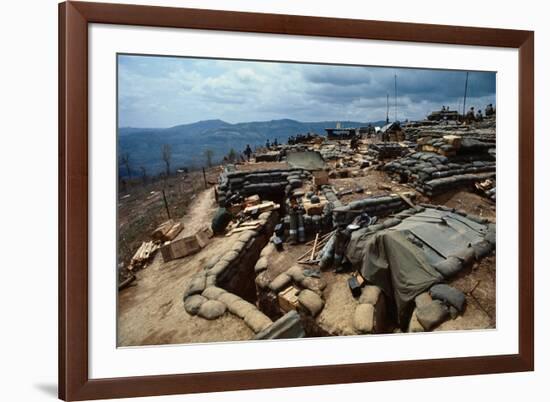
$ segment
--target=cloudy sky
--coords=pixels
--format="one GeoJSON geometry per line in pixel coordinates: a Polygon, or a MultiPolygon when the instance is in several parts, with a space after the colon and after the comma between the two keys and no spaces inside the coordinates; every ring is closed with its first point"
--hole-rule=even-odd
{"type": "MultiPolygon", "coordinates": [[[[283,63],[119,55],[119,126],[160,128],[210,119],[220,119],[232,123],[288,118],[302,121],[351,120],[362,122],[384,120],[386,116],[386,95],[390,97],[390,121],[395,118],[394,76],[397,75],[397,120],[422,119],[431,111],[447,104],[452,109],[462,108],[466,72],[453,71],[283,63]]],[[[495,74],[487,72],[469,72],[467,107],[482,109],[489,103],[495,104],[495,74]]]]}

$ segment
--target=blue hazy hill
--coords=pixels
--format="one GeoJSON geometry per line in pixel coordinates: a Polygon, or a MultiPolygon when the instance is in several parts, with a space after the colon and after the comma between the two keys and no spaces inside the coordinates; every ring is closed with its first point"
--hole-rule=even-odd
{"type": "MultiPolygon", "coordinates": [[[[300,133],[314,132],[320,134],[325,134],[324,128],[337,126],[335,121],[313,122],[301,122],[289,119],[252,122],[231,124],[221,120],[208,120],[166,128],[142,128],[124,127],[118,129],[118,154],[129,153],[132,175],[138,175],[141,166],[145,167],[148,175],[157,174],[163,171],[165,165],[161,158],[161,149],[164,144],[170,144],[172,151],[172,159],[171,166],[173,170],[181,167],[196,168],[207,165],[204,150],[209,149],[213,151],[213,163],[219,163],[232,147],[236,152],[242,152],[248,143],[252,147],[265,145],[266,140],[273,141],[276,137],[279,143],[286,143],[288,137],[300,133]]],[[[367,125],[368,123],[345,121],[341,121],[342,127],[355,127],[367,125]]],[[[126,176],[126,168],[119,164],[119,172],[122,176],[126,176]]],[[[373,122],[374,125],[381,125],[385,122],[373,122]]]]}

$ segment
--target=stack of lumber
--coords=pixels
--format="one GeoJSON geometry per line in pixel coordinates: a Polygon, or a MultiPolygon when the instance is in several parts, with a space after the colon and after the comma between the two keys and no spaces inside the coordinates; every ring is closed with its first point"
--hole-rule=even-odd
{"type": "Polygon", "coordinates": [[[142,268],[150,258],[154,255],[155,251],[160,247],[152,241],[147,242],[143,242],[132,258],[130,264],[128,268],[131,272],[136,267],[142,268]]]}
{"type": "Polygon", "coordinates": [[[235,233],[239,233],[248,230],[255,230],[261,227],[263,221],[259,219],[255,220],[253,220],[241,222],[237,222],[237,223],[228,228],[229,229],[227,233],[226,232],[226,237],[230,236],[235,233]]]}
{"type": "Polygon", "coordinates": [[[317,232],[315,239],[305,244],[313,247],[307,251],[299,257],[298,256],[297,263],[304,264],[308,265],[313,264],[317,264],[319,260],[315,258],[317,255],[325,246],[330,240],[336,231],[334,230],[330,232],[320,236],[317,232]]]}
{"type": "Polygon", "coordinates": [[[254,206],[260,204],[261,201],[259,195],[256,194],[245,198],[244,202],[246,207],[254,206]]]}
{"type": "Polygon", "coordinates": [[[275,203],[271,201],[266,201],[259,204],[250,206],[244,209],[244,213],[247,215],[253,215],[273,210],[279,209],[280,205],[275,203]]]}
{"type": "Polygon", "coordinates": [[[153,232],[152,235],[153,240],[164,242],[172,240],[182,231],[184,227],[183,223],[179,222],[175,222],[175,221],[171,219],[158,226],[153,232]]]}

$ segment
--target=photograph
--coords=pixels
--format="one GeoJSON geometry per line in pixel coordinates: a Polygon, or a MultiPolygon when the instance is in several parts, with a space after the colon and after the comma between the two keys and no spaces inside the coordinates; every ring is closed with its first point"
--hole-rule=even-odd
{"type": "Polygon", "coordinates": [[[117,58],[117,347],[386,334],[405,334],[438,331],[492,330],[496,329],[496,71],[467,71],[388,66],[346,65],[118,53],[117,58]]]}

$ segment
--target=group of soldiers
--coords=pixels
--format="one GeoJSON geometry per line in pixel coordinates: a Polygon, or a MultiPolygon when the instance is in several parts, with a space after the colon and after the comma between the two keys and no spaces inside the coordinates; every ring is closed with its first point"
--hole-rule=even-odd
{"type": "Polygon", "coordinates": [[[296,144],[303,143],[311,141],[314,137],[315,136],[310,133],[306,133],[308,134],[297,134],[296,136],[292,136],[288,137],[287,143],[290,145],[294,145],[296,144]]]}
{"type": "MultiPolygon", "coordinates": [[[[481,110],[478,110],[476,114],[474,107],[471,107],[469,111],[467,113],[465,117],[467,122],[478,121],[482,121],[483,119],[483,115],[481,110]]],[[[485,111],[485,116],[488,117],[492,116],[495,114],[495,110],[492,104],[490,104],[486,106],[485,111]]]]}
{"type": "MultiPolygon", "coordinates": [[[[243,152],[244,156],[245,156],[247,161],[250,161],[250,158],[253,153],[253,152],[249,144],[247,144],[243,152]]],[[[271,144],[268,138],[265,145],[265,146],[268,150],[273,148],[277,148],[279,144],[277,138],[275,138],[271,144]]]]}

